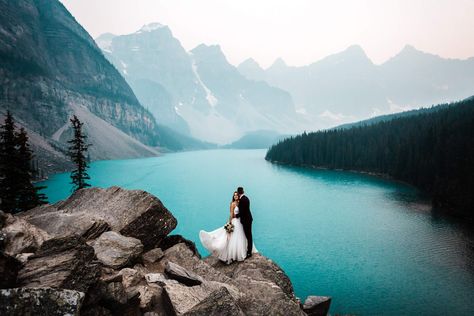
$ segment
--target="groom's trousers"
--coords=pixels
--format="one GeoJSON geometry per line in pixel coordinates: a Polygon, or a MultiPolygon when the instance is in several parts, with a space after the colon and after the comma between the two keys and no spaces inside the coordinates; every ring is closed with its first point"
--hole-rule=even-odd
{"type": "Polygon", "coordinates": [[[252,254],[253,243],[252,234],[252,222],[248,222],[250,223],[243,223],[243,227],[244,233],[246,237],[248,242],[247,249],[247,254],[250,255],[252,254]]]}

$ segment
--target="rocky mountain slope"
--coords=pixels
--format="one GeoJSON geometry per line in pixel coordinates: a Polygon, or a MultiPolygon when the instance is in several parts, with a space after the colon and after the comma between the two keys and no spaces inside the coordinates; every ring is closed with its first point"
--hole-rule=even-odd
{"type": "Polygon", "coordinates": [[[105,189],[94,188],[79,190],[66,200],[52,205],[41,206],[16,216],[0,212],[0,314],[11,315],[33,314],[38,315],[185,315],[326,315],[331,301],[329,297],[309,296],[303,304],[295,297],[291,281],[276,263],[260,254],[255,254],[247,260],[230,264],[224,264],[212,257],[202,259],[193,243],[178,235],[168,235],[177,225],[176,220],[159,199],[143,191],[129,191],[116,187],[105,189]]]}
{"type": "Polygon", "coordinates": [[[76,21],[58,0],[26,0],[14,1],[0,0],[0,115],[4,115],[8,108],[13,114],[15,119],[30,132],[32,144],[40,163],[40,167],[48,172],[61,170],[67,167],[64,157],[66,140],[70,137],[69,118],[75,113],[84,123],[85,131],[92,146],[90,152],[92,159],[106,159],[127,158],[158,155],[157,147],[181,147],[166,137],[171,133],[160,134],[160,128],[152,114],[142,107],[132,90],[117,70],[104,56],[91,37],[76,21]]]}
{"type": "Polygon", "coordinates": [[[284,133],[294,132],[302,129],[302,125],[305,121],[295,112],[291,96],[287,92],[264,83],[246,79],[226,59],[219,46],[200,45],[188,53],[173,36],[169,27],[156,23],[145,26],[133,34],[116,36],[107,33],[95,39],[107,57],[121,73],[133,89],[139,99],[155,116],[160,124],[166,125],[182,133],[188,133],[196,138],[223,144],[236,139],[247,132],[262,129],[274,130],[284,133]]]}
{"type": "Polygon", "coordinates": [[[474,93],[474,57],[465,60],[445,59],[435,55],[422,52],[408,45],[398,54],[381,65],[374,64],[367,56],[360,46],[354,45],[339,53],[331,55],[307,66],[295,67],[286,65],[282,59],[277,59],[268,69],[263,69],[251,58],[238,65],[239,71],[249,79],[261,80],[287,91],[292,95],[297,109],[309,115],[319,128],[325,128],[340,124],[368,118],[375,115],[390,113],[466,98],[474,93]]]}

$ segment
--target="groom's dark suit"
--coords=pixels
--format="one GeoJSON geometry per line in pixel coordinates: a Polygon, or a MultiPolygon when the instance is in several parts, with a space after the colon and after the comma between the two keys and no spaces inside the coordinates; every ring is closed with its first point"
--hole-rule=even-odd
{"type": "Polygon", "coordinates": [[[243,226],[244,232],[248,242],[247,255],[251,255],[253,246],[252,233],[252,222],[253,220],[252,215],[250,209],[250,202],[248,198],[244,195],[243,194],[240,198],[239,205],[239,213],[235,216],[240,219],[243,226]]]}

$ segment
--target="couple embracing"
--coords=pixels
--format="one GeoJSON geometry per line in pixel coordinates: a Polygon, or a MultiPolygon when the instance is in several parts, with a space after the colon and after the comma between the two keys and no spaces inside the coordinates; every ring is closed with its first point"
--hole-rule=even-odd
{"type": "Polygon", "coordinates": [[[199,235],[201,242],[205,248],[215,256],[228,264],[234,261],[242,261],[246,258],[251,257],[253,253],[257,252],[252,239],[252,222],[253,220],[250,209],[250,199],[245,195],[243,187],[239,187],[234,193],[230,205],[230,210],[229,223],[222,227],[210,232],[200,231],[199,235]]]}

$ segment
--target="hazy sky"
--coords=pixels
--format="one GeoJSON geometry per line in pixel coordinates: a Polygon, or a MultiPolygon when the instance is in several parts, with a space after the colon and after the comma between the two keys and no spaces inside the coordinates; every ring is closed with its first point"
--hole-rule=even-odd
{"type": "Polygon", "coordinates": [[[374,63],[381,63],[397,53],[408,43],[420,50],[451,58],[465,58],[474,56],[474,0],[286,0],[87,0],[60,0],[94,38],[107,31],[116,34],[128,34],[136,31],[143,25],[153,21],[168,25],[187,51],[201,43],[219,44],[230,62],[236,65],[250,56],[265,67],[269,66],[277,57],[281,57],[290,65],[304,65],[318,60],[330,54],[340,51],[353,44],[360,44],[374,63]]]}

